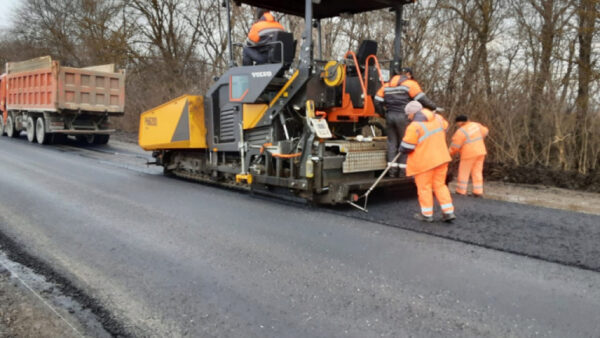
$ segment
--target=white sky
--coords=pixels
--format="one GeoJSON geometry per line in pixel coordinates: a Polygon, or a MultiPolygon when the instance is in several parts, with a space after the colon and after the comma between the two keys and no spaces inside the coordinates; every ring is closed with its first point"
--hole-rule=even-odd
{"type": "Polygon", "coordinates": [[[6,28],[10,26],[10,22],[12,15],[14,15],[16,8],[23,0],[0,0],[0,28],[6,28]]]}

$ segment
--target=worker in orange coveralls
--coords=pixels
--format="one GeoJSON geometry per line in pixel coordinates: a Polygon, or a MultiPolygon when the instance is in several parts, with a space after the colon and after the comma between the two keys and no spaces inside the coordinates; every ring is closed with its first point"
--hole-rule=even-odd
{"type": "Polygon", "coordinates": [[[408,126],[401,144],[401,151],[408,154],[406,172],[406,176],[413,176],[418,190],[418,196],[421,212],[414,215],[417,220],[428,222],[433,222],[434,193],[440,205],[443,215],[443,221],[450,222],[456,218],[451,196],[446,183],[448,164],[451,160],[446,141],[446,131],[449,123],[441,116],[424,107],[417,101],[410,101],[405,108],[405,113],[411,122],[408,126]]]}
{"type": "Polygon", "coordinates": [[[457,194],[466,195],[469,179],[471,175],[473,187],[472,192],[474,197],[481,197],[483,194],[483,166],[485,157],[487,153],[484,141],[489,132],[488,128],[476,122],[470,121],[466,115],[460,115],[455,120],[459,128],[453,136],[449,150],[450,154],[453,155],[460,151],[460,160],[457,186],[456,191],[457,194]]]}
{"type": "Polygon", "coordinates": [[[284,30],[283,26],[275,20],[274,16],[269,11],[262,9],[258,9],[257,16],[258,21],[253,24],[248,34],[247,45],[243,50],[243,65],[263,64],[267,63],[269,47],[265,44],[273,40],[274,33],[284,30]]]}

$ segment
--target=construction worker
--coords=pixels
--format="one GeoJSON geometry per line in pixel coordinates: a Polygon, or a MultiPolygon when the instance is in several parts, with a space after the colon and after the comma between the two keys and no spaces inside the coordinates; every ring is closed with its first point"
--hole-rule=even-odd
{"type": "MultiPolygon", "coordinates": [[[[418,101],[425,107],[434,111],[437,107],[423,92],[420,86],[413,76],[413,72],[411,68],[406,67],[401,69],[400,75],[396,75],[387,83],[380,88],[375,97],[375,103],[377,111],[380,115],[385,115],[386,121],[387,149],[387,158],[388,162],[392,161],[399,151],[404,132],[408,123],[404,110],[405,106],[412,100],[418,101]]],[[[388,173],[390,177],[397,177],[399,172],[399,168],[406,168],[406,156],[402,155],[397,163],[389,163],[392,167],[388,173]]]]}
{"type": "Polygon", "coordinates": [[[444,222],[450,222],[455,219],[454,208],[449,190],[446,184],[448,167],[451,157],[447,149],[446,138],[446,131],[449,123],[441,116],[424,107],[418,101],[411,101],[406,105],[405,110],[407,117],[411,122],[408,126],[401,144],[400,152],[408,153],[406,169],[406,176],[414,176],[418,192],[418,196],[421,212],[414,215],[417,220],[428,222],[433,222],[434,193],[442,210],[444,222]]]}
{"type": "Polygon", "coordinates": [[[264,9],[257,9],[257,17],[258,21],[253,24],[248,34],[246,43],[247,43],[243,50],[243,65],[263,64],[267,63],[270,46],[266,45],[269,42],[273,41],[274,32],[284,31],[283,26],[275,20],[274,16],[268,11],[264,9]]]}
{"type": "Polygon", "coordinates": [[[487,153],[484,141],[489,132],[488,128],[476,122],[470,121],[466,115],[461,115],[456,118],[458,129],[453,136],[449,150],[450,154],[453,155],[460,152],[460,160],[456,191],[457,194],[466,195],[469,179],[471,175],[473,187],[472,192],[474,197],[481,197],[483,194],[483,165],[485,157],[487,153]]]}

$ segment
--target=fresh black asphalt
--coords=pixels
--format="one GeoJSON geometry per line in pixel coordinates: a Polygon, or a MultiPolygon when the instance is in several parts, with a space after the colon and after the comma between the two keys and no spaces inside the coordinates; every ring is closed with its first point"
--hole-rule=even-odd
{"type": "Polygon", "coordinates": [[[411,216],[419,210],[418,203],[414,197],[407,197],[407,193],[397,193],[385,192],[373,199],[368,206],[368,213],[349,207],[338,207],[329,209],[333,212],[349,217],[358,218],[405,229],[429,234],[489,248],[579,267],[600,272],[600,216],[500,201],[453,195],[457,218],[452,224],[441,222],[441,211],[437,210],[437,222],[430,224],[416,221],[411,216]]]}

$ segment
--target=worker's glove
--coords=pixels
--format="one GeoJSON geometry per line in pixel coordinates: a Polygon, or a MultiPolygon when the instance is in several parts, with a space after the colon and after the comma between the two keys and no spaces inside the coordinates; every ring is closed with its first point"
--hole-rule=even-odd
{"type": "Polygon", "coordinates": [[[441,107],[437,107],[435,110],[436,113],[441,113],[445,112],[445,109],[441,107]]]}

